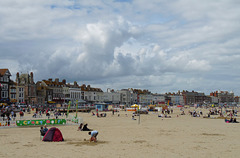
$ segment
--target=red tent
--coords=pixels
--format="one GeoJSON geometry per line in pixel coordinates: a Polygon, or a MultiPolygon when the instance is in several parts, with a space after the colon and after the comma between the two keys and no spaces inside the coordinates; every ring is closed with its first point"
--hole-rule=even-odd
{"type": "Polygon", "coordinates": [[[43,139],[43,141],[64,141],[61,131],[57,128],[55,127],[51,127],[53,128],[50,128],[44,136],[43,139]]]}
{"type": "Polygon", "coordinates": [[[184,107],[181,105],[177,105],[177,107],[184,107]]]}

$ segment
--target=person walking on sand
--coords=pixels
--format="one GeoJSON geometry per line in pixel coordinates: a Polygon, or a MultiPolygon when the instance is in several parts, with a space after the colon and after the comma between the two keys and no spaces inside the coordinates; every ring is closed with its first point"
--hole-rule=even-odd
{"type": "Polygon", "coordinates": [[[98,131],[95,130],[87,133],[90,135],[91,135],[90,142],[92,141],[97,142],[97,139],[98,131]]]}

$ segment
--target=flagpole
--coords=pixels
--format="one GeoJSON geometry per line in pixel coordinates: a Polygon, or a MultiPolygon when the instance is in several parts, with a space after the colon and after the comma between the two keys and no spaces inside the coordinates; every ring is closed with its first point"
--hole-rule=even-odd
{"type": "Polygon", "coordinates": [[[78,106],[78,100],[76,100],[76,116],[75,117],[77,118],[78,106]]]}

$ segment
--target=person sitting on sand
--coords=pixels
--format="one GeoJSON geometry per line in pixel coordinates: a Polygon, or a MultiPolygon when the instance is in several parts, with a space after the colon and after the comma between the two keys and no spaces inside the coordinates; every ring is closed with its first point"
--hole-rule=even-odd
{"type": "Polygon", "coordinates": [[[183,110],[182,113],[179,115],[185,115],[185,112],[183,110]]]}
{"type": "Polygon", "coordinates": [[[41,136],[43,136],[47,133],[45,133],[43,127],[41,126],[40,132],[41,136]]]}
{"type": "Polygon", "coordinates": [[[48,129],[45,124],[44,127],[43,132],[46,134],[48,130],[48,129]]]}
{"type": "Polygon", "coordinates": [[[98,131],[95,130],[90,132],[87,134],[91,135],[90,142],[92,141],[96,142],[97,140],[98,131]]]}
{"type": "Polygon", "coordinates": [[[171,116],[167,116],[167,114],[165,114],[165,118],[171,118],[171,116]]]}
{"type": "Polygon", "coordinates": [[[132,115],[132,120],[137,120],[134,118],[135,114],[132,115]]]}
{"type": "Polygon", "coordinates": [[[80,123],[79,127],[78,128],[78,132],[79,130],[82,131],[82,129],[83,123],[80,123]]]}
{"type": "Polygon", "coordinates": [[[158,115],[158,117],[162,117],[163,119],[164,115],[163,114],[159,114],[161,115],[158,115]]]}
{"type": "Polygon", "coordinates": [[[89,124],[85,124],[82,129],[82,131],[93,131],[87,127],[88,125],[89,124]]]}

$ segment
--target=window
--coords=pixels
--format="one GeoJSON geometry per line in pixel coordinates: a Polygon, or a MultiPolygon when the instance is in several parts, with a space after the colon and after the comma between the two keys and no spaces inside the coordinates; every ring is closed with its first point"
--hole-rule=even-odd
{"type": "Polygon", "coordinates": [[[8,92],[6,91],[2,91],[1,96],[3,98],[8,98],[8,92]]]}
{"type": "Polygon", "coordinates": [[[8,77],[6,76],[3,77],[4,82],[8,82],[8,77]]]}
{"type": "Polygon", "coordinates": [[[16,94],[11,94],[11,98],[14,99],[16,99],[16,94]]]}

